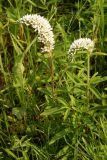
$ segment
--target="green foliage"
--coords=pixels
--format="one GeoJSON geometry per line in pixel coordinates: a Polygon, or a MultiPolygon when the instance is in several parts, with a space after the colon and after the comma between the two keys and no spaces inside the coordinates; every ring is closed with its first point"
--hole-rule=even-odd
{"type": "Polygon", "coordinates": [[[5,1],[1,0],[0,3],[0,82],[0,160],[15,160],[13,159],[20,160],[59,160],[57,159],[66,160],[106,160],[107,158],[107,109],[107,50],[107,34],[106,30],[107,26],[107,4],[106,0],[72,0],[36,0],[9,0],[5,1]],[[37,41],[38,36],[31,28],[15,22],[25,14],[32,14],[37,13],[47,18],[52,26],[55,37],[55,48],[53,52],[54,85],[54,96],[52,92],[52,82],[50,70],[49,55],[46,53],[41,53],[41,44],[37,41]],[[71,42],[80,37],[91,37],[95,42],[95,47],[93,53],[88,53],[87,51],[81,50],[75,53],[73,61],[69,61],[67,55],[71,42]]]}

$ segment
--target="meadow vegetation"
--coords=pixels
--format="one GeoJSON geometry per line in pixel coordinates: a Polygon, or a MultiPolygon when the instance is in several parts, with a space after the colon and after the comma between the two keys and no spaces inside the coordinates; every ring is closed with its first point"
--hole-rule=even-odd
{"type": "Polygon", "coordinates": [[[1,0],[0,3],[0,160],[81,160],[107,160],[107,79],[107,4],[106,0],[26,0],[1,0]],[[22,17],[27,14],[37,14],[46,18],[49,22],[53,30],[55,42],[51,57],[48,52],[44,53],[40,49],[44,46],[38,40],[38,34],[32,27],[16,22],[22,17]],[[90,38],[94,43],[94,48],[92,52],[86,49],[78,49],[70,58],[68,52],[72,42],[80,38],[90,38]]]}

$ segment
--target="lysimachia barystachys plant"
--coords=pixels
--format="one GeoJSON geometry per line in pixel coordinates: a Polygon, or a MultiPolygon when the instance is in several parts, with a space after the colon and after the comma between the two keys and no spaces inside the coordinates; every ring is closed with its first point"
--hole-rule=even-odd
{"type": "Polygon", "coordinates": [[[94,42],[89,38],[82,38],[75,40],[71,45],[68,52],[68,57],[69,57],[73,58],[73,54],[77,51],[82,49],[86,49],[88,52],[92,53],[94,48],[94,42]]]}
{"type": "Polygon", "coordinates": [[[71,45],[68,52],[68,58],[71,59],[72,62],[74,59],[74,54],[77,53],[75,52],[80,50],[83,49],[87,50],[87,93],[88,107],[89,105],[89,98],[90,100],[89,95],[90,81],[90,58],[92,51],[93,53],[94,47],[94,41],[93,41],[89,38],[82,38],[75,40],[71,45]]]}
{"type": "Polygon", "coordinates": [[[49,55],[49,60],[51,73],[52,85],[52,94],[54,91],[54,83],[53,76],[54,78],[53,68],[52,55],[52,51],[54,48],[54,43],[55,45],[53,30],[48,20],[45,18],[39,15],[35,14],[30,14],[32,15],[26,15],[19,19],[17,22],[24,24],[28,26],[31,26],[34,30],[34,31],[38,33],[38,41],[42,43],[43,45],[42,49],[41,47],[42,52],[47,52],[49,55]]]}

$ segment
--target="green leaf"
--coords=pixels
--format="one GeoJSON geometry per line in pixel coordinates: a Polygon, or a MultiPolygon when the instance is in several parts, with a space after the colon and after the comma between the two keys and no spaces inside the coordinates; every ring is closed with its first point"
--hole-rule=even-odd
{"type": "Polygon", "coordinates": [[[101,111],[104,112],[102,111],[107,111],[107,104],[106,106],[98,105],[100,106],[93,107],[89,110],[101,111]]]}
{"type": "Polygon", "coordinates": [[[65,108],[64,107],[60,108],[54,107],[56,108],[50,108],[41,113],[41,115],[48,116],[49,115],[58,114],[62,112],[65,108]]]}
{"type": "Polygon", "coordinates": [[[78,68],[79,69],[84,68],[85,70],[83,63],[85,62],[81,60],[73,62],[72,63],[72,67],[74,68],[78,68]]]}
{"type": "Polygon", "coordinates": [[[86,86],[86,82],[85,84],[82,79],[81,78],[81,77],[76,76],[78,75],[73,74],[68,71],[66,73],[71,82],[72,82],[77,86],[78,84],[78,87],[82,86],[86,86]]]}
{"type": "Polygon", "coordinates": [[[27,0],[27,1],[24,2],[26,3],[30,3],[32,6],[37,7],[37,4],[35,3],[31,0],[27,0]]]}
{"type": "Polygon", "coordinates": [[[95,98],[101,99],[101,95],[97,89],[93,86],[90,86],[90,91],[97,97],[95,98]]]}
{"type": "Polygon", "coordinates": [[[24,159],[25,160],[29,160],[28,154],[24,151],[22,151],[22,152],[24,159]]]}
{"type": "Polygon", "coordinates": [[[68,77],[73,83],[77,84],[78,83],[74,77],[73,78],[73,74],[71,74],[68,70],[66,73],[68,77]]]}
{"type": "MultiPolygon", "coordinates": [[[[68,106],[68,104],[65,99],[64,99],[60,97],[58,97],[58,101],[62,104],[63,104],[63,106],[68,106]]],[[[67,108],[68,108],[69,107],[67,107],[67,108]]]]}
{"type": "Polygon", "coordinates": [[[18,63],[16,62],[13,69],[14,73],[14,79],[13,83],[14,87],[23,87],[25,83],[25,78],[23,77],[24,67],[22,63],[18,63]]]}
{"type": "Polygon", "coordinates": [[[69,108],[65,111],[64,115],[64,119],[63,117],[64,121],[65,121],[69,115],[71,110],[71,108],[69,108]]]}
{"type": "Polygon", "coordinates": [[[97,72],[93,74],[91,78],[91,79],[95,78],[98,74],[98,72],[97,72]]]}
{"type": "Polygon", "coordinates": [[[23,118],[24,116],[25,114],[26,116],[26,109],[21,107],[21,108],[16,107],[12,109],[12,114],[16,116],[19,120],[23,118]]]}
{"type": "Polygon", "coordinates": [[[4,149],[7,154],[11,157],[16,159],[17,160],[18,159],[16,155],[8,149],[4,149]]]}
{"type": "Polygon", "coordinates": [[[49,143],[49,145],[53,144],[54,143],[58,140],[62,138],[69,133],[72,132],[70,128],[67,128],[57,133],[52,139],[49,143]]]}
{"type": "Polygon", "coordinates": [[[63,41],[64,41],[64,45],[63,45],[65,48],[66,50],[68,42],[67,37],[67,35],[63,27],[62,27],[58,22],[56,26],[59,31],[62,35],[63,41]]]}
{"type": "Polygon", "coordinates": [[[68,152],[69,146],[67,146],[69,145],[65,146],[57,153],[56,157],[59,158],[66,154],[68,152]]]}
{"type": "Polygon", "coordinates": [[[99,52],[95,52],[90,55],[94,56],[92,55],[103,56],[107,56],[107,53],[99,52]]]}
{"type": "Polygon", "coordinates": [[[24,50],[24,48],[19,41],[19,40],[17,40],[17,38],[11,33],[11,39],[12,39],[12,42],[15,49],[18,54],[22,54],[22,52],[21,49],[24,50]],[[20,49],[20,48],[22,48],[20,49]],[[20,48],[19,47],[20,47],[20,48]]]}
{"type": "Polygon", "coordinates": [[[49,0],[48,4],[57,3],[61,2],[61,0],[49,0]]]}
{"type": "Polygon", "coordinates": [[[36,42],[37,38],[38,37],[35,37],[30,44],[29,44],[24,52],[24,55],[29,51],[32,45],[36,42]]]}
{"type": "Polygon", "coordinates": [[[90,80],[90,84],[97,84],[104,81],[107,81],[107,76],[103,77],[99,76],[98,77],[96,72],[91,78],[90,80]]]}

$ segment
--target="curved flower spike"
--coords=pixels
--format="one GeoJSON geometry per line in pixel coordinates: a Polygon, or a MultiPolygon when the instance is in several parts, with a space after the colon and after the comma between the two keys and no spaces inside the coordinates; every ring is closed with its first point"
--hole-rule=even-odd
{"type": "Polygon", "coordinates": [[[43,53],[44,52],[48,52],[48,53],[52,51],[54,48],[54,42],[55,44],[54,39],[54,37],[52,29],[48,21],[48,20],[41,16],[36,14],[32,14],[30,15],[26,15],[19,19],[17,22],[26,24],[27,26],[30,25],[31,25],[31,26],[35,31],[36,32],[37,30],[38,34],[38,40],[44,44],[44,46],[45,47],[41,48],[43,53]]]}
{"type": "Polygon", "coordinates": [[[94,43],[91,39],[87,38],[82,38],[75,40],[71,45],[69,51],[68,50],[68,54],[70,58],[72,54],[75,53],[76,50],[85,49],[90,52],[92,52],[94,48],[94,43]]]}

